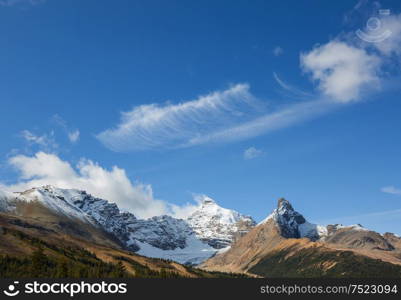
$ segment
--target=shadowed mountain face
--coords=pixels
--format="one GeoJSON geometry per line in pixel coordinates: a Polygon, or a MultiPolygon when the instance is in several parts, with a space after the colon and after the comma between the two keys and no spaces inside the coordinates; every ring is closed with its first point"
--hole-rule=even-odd
{"type": "MultiPolygon", "coordinates": [[[[43,248],[50,269],[42,271],[43,276],[53,276],[61,262],[67,260],[71,274],[87,274],[84,276],[113,276],[120,272],[117,266],[108,267],[107,263],[123,263],[129,274],[141,277],[153,276],[160,277],[165,267],[173,273],[167,276],[205,277],[227,276],[223,274],[212,274],[207,271],[251,273],[258,276],[309,277],[399,277],[401,265],[401,238],[389,232],[383,235],[358,225],[347,226],[337,225],[321,226],[308,222],[305,217],[294,209],[290,202],[280,198],[276,209],[264,220],[256,226],[251,218],[217,205],[212,199],[205,197],[199,206],[187,220],[176,219],[169,216],[158,216],[144,220],[138,219],[131,213],[120,211],[116,204],[92,196],[83,191],[58,189],[47,185],[20,193],[0,192],[0,258],[7,262],[14,259],[10,264],[19,266],[19,274],[30,274],[23,264],[39,247],[43,248]],[[199,266],[206,271],[183,266],[174,262],[143,257],[138,254],[150,257],[166,258],[190,264],[198,264],[216,253],[218,253],[199,266]],[[100,270],[98,275],[84,271],[96,264],[100,270]],[[74,255],[79,257],[80,264],[72,259],[74,255]]],[[[6,268],[3,275],[17,274],[6,268]]]]}
{"type": "Polygon", "coordinates": [[[177,219],[167,215],[157,216],[147,219],[139,219],[129,212],[122,212],[115,203],[111,203],[106,200],[95,197],[83,191],[72,189],[62,189],[51,186],[36,187],[21,193],[9,193],[0,191],[0,212],[26,219],[31,219],[51,227],[56,231],[86,239],[93,242],[105,243],[111,241],[123,249],[147,256],[174,260],[181,263],[190,264],[198,264],[213,255],[221,248],[229,246],[233,240],[249,231],[256,224],[251,218],[221,207],[211,199],[205,196],[202,202],[187,220],[177,219]]]}
{"type": "Polygon", "coordinates": [[[338,225],[321,226],[309,223],[300,213],[296,212],[290,203],[284,199],[279,199],[277,209],[248,233],[233,244],[229,250],[213,257],[203,263],[201,267],[208,270],[220,270],[238,272],[245,272],[268,277],[383,277],[387,276],[394,277],[401,277],[401,258],[399,246],[400,239],[392,234],[381,235],[373,231],[368,230],[359,225],[346,226],[338,225]]]}
{"type": "Polygon", "coordinates": [[[63,199],[57,199],[66,207],[51,207],[41,199],[22,199],[28,195],[23,194],[7,195],[7,201],[0,199],[1,206],[0,211],[0,278],[52,277],[63,278],[69,277],[76,278],[102,278],[125,277],[158,278],[191,277],[195,278],[202,277],[216,278],[221,277],[235,277],[235,274],[212,273],[187,266],[171,261],[141,256],[129,251],[123,242],[111,232],[104,230],[102,226],[68,205],[63,199]]]}

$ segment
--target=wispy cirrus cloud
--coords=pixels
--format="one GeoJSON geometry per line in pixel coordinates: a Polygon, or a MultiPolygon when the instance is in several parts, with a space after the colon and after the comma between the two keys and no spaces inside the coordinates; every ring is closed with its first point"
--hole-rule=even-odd
{"type": "Polygon", "coordinates": [[[260,114],[262,104],[250,93],[248,84],[238,84],[222,91],[217,91],[197,98],[197,99],[176,104],[168,104],[162,105],[156,104],[142,105],[135,107],[130,111],[122,113],[120,124],[115,128],[106,130],[98,134],[97,138],[106,146],[115,151],[130,151],[160,148],[176,148],[188,146],[192,140],[206,136],[213,132],[229,128],[237,124],[248,120],[256,115],[260,114]]]}
{"type": "Polygon", "coordinates": [[[289,84],[280,78],[278,74],[275,72],[273,72],[273,77],[280,87],[285,91],[291,96],[294,96],[298,98],[307,98],[311,99],[313,96],[313,94],[308,92],[306,92],[294,86],[289,84]]]}
{"type": "Polygon", "coordinates": [[[270,112],[256,109],[260,102],[249,91],[249,85],[238,84],[232,88],[221,92],[216,92],[182,104],[161,106],[155,104],[138,106],[129,112],[122,113],[122,120],[116,128],[103,131],[96,136],[105,146],[114,151],[122,152],[152,149],[183,148],[206,144],[214,144],[238,141],[254,137],[299,123],[321,115],[341,106],[337,103],[326,99],[305,101],[299,103],[270,108],[270,112]]]}
{"type": "MultiPolygon", "coordinates": [[[[224,91],[219,91],[183,103],[162,105],[158,104],[140,105],[127,112],[123,112],[119,124],[98,134],[97,138],[110,149],[121,152],[142,150],[190,147],[210,143],[232,142],[251,138],[293,125],[317,117],[348,104],[361,101],[372,93],[380,90],[391,74],[385,70],[391,68],[395,60],[399,60],[401,56],[401,41],[397,35],[390,35],[383,45],[372,45],[358,39],[354,31],[352,39],[350,33],[337,37],[300,54],[300,65],[303,73],[309,75],[317,91],[312,93],[304,92],[284,82],[275,72],[273,76],[282,89],[298,96],[303,101],[287,105],[270,102],[267,110],[255,108],[260,102],[252,95],[248,84],[238,84],[224,91]]],[[[401,15],[396,15],[387,20],[395,32],[401,31],[401,15]]]]}
{"type": "Polygon", "coordinates": [[[279,108],[271,112],[247,122],[229,128],[191,139],[187,145],[188,146],[193,146],[208,143],[234,142],[254,137],[284,128],[316,117],[340,107],[337,103],[323,99],[321,100],[313,100],[285,106],[279,108]]]}

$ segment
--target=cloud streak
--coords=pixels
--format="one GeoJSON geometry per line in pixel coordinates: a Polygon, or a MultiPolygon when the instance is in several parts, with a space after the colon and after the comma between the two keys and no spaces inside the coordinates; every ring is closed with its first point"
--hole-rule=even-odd
{"type": "Polygon", "coordinates": [[[198,97],[197,99],[177,104],[169,104],[163,105],[153,104],[137,106],[133,110],[122,113],[120,124],[116,128],[105,130],[96,136],[106,147],[119,152],[151,149],[160,148],[178,148],[188,145],[190,140],[205,136],[217,130],[222,130],[230,127],[255,115],[261,107],[260,103],[249,91],[249,85],[245,84],[237,84],[226,90],[214,92],[207,95],[198,97]]]}
{"type": "Polygon", "coordinates": [[[273,77],[278,84],[283,90],[288,92],[293,95],[300,98],[307,98],[311,99],[313,96],[312,94],[301,90],[287,83],[279,77],[277,73],[275,72],[273,72],[273,77]]]}
{"type": "Polygon", "coordinates": [[[290,105],[281,108],[257,118],[239,125],[203,136],[194,138],[190,140],[187,146],[193,146],[208,143],[234,142],[254,137],[287,127],[318,116],[340,107],[338,104],[325,100],[314,100],[290,105]]]}
{"type": "MultiPolygon", "coordinates": [[[[381,45],[369,45],[355,37],[351,39],[349,33],[320,45],[300,54],[300,64],[302,71],[310,76],[318,91],[315,95],[303,92],[286,83],[273,73],[275,79],[282,89],[301,98],[302,102],[288,105],[269,103],[268,112],[257,98],[252,95],[248,84],[238,84],[224,91],[219,91],[188,101],[177,104],[155,104],[141,105],[121,114],[121,121],[115,128],[107,129],[97,135],[98,140],[111,150],[122,152],[136,151],[152,149],[169,149],[189,147],[212,143],[223,143],[244,140],[297,124],[317,117],[348,104],[363,100],[372,93],[382,89],[388,79],[388,70],[401,53],[401,40],[398,35],[392,35],[381,45]]],[[[385,23],[396,33],[401,32],[401,15],[390,17],[385,23]]]]}

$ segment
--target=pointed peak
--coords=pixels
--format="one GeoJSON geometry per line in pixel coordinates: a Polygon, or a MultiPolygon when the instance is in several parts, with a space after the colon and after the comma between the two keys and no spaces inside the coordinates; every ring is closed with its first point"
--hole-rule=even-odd
{"type": "Polygon", "coordinates": [[[279,210],[288,210],[292,211],[294,210],[290,202],[284,198],[280,198],[278,201],[277,208],[279,210]]]}

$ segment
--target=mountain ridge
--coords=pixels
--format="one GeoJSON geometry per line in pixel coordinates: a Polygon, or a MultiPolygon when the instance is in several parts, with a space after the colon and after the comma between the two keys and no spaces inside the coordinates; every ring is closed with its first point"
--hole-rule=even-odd
{"type": "MultiPolygon", "coordinates": [[[[217,242],[210,242],[218,240],[226,242],[225,246],[232,241],[239,230],[238,221],[245,219],[252,225],[254,221],[234,211],[220,207],[210,197],[208,202],[212,203],[216,211],[224,212],[220,217],[214,216],[213,220],[222,226],[223,230],[213,228],[209,223],[205,222],[202,228],[198,226],[195,231],[188,220],[177,219],[167,215],[157,216],[146,219],[139,219],[133,214],[129,212],[122,212],[115,203],[111,203],[106,200],[95,197],[84,191],[72,189],[62,189],[48,185],[17,193],[1,192],[0,197],[0,211],[9,213],[15,211],[19,214],[24,213],[18,208],[30,203],[31,210],[34,205],[42,205],[66,218],[75,218],[82,222],[97,226],[114,236],[126,249],[142,255],[175,260],[181,263],[198,264],[219,251],[222,247],[217,242]],[[208,236],[198,236],[202,233],[208,232],[208,236]],[[220,238],[223,234],[224,239],[220,238]]],[[[201,224],[204,216],[201,204],[191,216],[191,220],[197,224],[201,224]]],[[[242,232],[247,229],[251,227],[243,227],[242,232]]]]}
{"type": "Polygon", "coordinates": [[[334,225],[323,226],[310,223],[299,213],[295,211],[289,201],[282,198],[278,202],[277,207],[270,215],[237,241],[232,244],[230,249],[211,258],[200,265],[204,270],[214,270],[251,273],[262,276],[283,276],[287,275],[292,277],[325,276],[333,277],[362,276],[371,276],[376,277],[375,271],[386,269],[390,263],[399,267],[393,267],[394,274],[401,274],[401,250],[398,237],[389,233],[385,236],[365,228],[360,225],[343,226],[338,224],[334,225]],[[356,261],[362,261],[368,265],[360,274],[351,265],[356,261]],[[390,239],[397,241],[397,247],[391,244],[390,239]]]}
{"type": "MultiPolygon", "coordinates": [[[[43,235],[54,231],[79,240],[84,239],[86,247],[90,248],[88,243],[121,249],[145,256],[170,260],[189,265],[196,265],[207,271],[251,273],[257,276],[275,276],[285,269],[293,275],[305,276],[323,274],[334,276],[341,270],[351,268],[347,275],[355,276],[350,265],[356,261],[363,261],[371,269],[363,270],[367,273],[385,268],[385,263],[401,266],[401,238],[391,233],[381,234],[358,225],[343,226],[338,224],[323,226],[308,222],[304,216],[295,210],[288,200],[280,198],[275,209],[261,222],[257,224],[252,218],[232,210],[220,207],[213,199],[203,196],[198,206],[186,220],[164,215],[140,220],[132,213],[120,210],[116,204],[93,196],[84,191],[72,189],[62,189],[51,186],[44,186],[17,193],[0,191],[0,214],[13,227],[38,229],[43,235]],[[272,266],[272,261],[276,261],[277,265],[272,266]],[[267,267],[275,271],[268,272],[267,267]],[[301,261],[301,265],[293,265],[301,261]],[[294,266],[288,269],[288,265],[294,266]]],[[[397,268],[393,268],[394,274],[398,273],[397,268]]]]}

